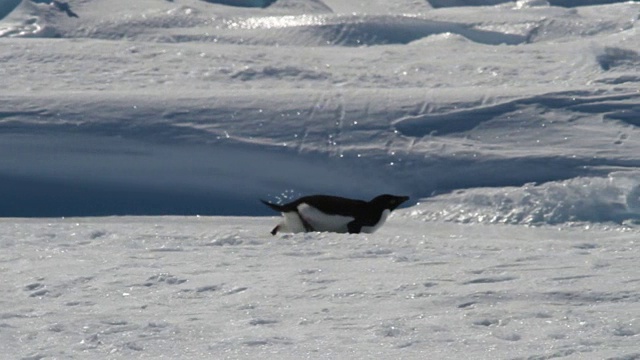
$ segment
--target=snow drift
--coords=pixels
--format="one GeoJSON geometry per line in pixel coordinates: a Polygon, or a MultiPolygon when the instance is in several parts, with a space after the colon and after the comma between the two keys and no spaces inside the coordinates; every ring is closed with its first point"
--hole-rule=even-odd
{"type": "MultiPolygon", "coordinates": [[[[437,2],[372,3],[366,6],[333,1],[286,1],[245,3],[241,8],[213,1],[141,1],[129,6],[114,6],[109,2],[26,1],[3,5],[4,18],[0,23],[3,63],[0,118],[2,155],[0,173],[3,216],[56,216],[126,214],[269,214],[256,200],[261,197],[284,198],[317,192],[365,198],[384,192],[409,193],[416,202],[447,203],[441,210],[415,210],[429,218],[520,223],[559,223],[577,220],[622,222],[638,218],[637,208],[619,199],[597,197],[614,172],[633,180],[639,165],[637,133],[640,95],[638,89],[637,17],[624,15],[637,12],[639,4],[626,2],[565,8],[544,2],[456,2],[443,9],[437,2]],[[559,205],[553,191],[577,182],[583,191],[565,194],[570,205],[559,205]],[[473,216],[442,215],[450,206],[473,216]],[[491,198],[488,202],[472,200],[475,189],[491,198]],[[547,206],[531,206],[531,196],[547,206]],[[504,199],[486,194],[511,194],[504,199]],[[565,206],[582,210],[557,210],[565,206]]],[[[612,182],[604,188],[633,199],[635,187],[612,182]]]]}

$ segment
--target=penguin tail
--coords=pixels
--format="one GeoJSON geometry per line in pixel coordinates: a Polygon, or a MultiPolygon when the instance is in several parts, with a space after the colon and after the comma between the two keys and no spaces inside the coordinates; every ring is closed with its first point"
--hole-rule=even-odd
{"type": "Polygon", "coordinates": [[[280,212],[285,212],[285,207],[281,205],[274,204],[261,199],[260,201],[275,211],[280,212]]]}

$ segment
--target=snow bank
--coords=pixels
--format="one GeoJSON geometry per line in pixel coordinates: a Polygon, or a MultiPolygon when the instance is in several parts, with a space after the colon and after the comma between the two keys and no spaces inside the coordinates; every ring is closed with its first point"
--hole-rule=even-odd
{"type": "MultiPolygon", "coordinates": [[[[0,91],[0,186],[2,196],[12,200],[0,206],[0,214],[7,216],[51,216],[125,214],[270,214],[256,199],[283,199],[314,192],[366,198],[385,192],[411,195],[416,200],[440,194],[443,208],[456,208],[460,194],[486,193],[497,221],[519,223],[634,220],[637,216],[636,208],[619,199],[594,197],[617,171],[637,171],[639,108],[637,35],[637,3],[595,4],[568,9],[534,1],[499,5],[494,2],[458,2],[455,7],[435,9],[436,3],[397,0],[367,2],[280,0],[268,6],[230,6],[219,2],[177,0],[29,2],[1,8],[7,14],[0,23],[4,86],[0,91]],[[556,204],[555,189],[575,181],[588,190],[561,195],[567,205],[556,204]],[[500,212],[498,194],[512,192],[513,209],[500,212]],[[580,195],[597,199],[583,212],[566,209],[579,206],[580,195]],[[527,196],[539,196],[540,209],[527,203],[527,196]]],[[[464,199],[463,204],[471,211],[478,205],[464,199]]],[[[619,193],[633,194],[632,187],[619,193]]]]}
{"type": "Polygon", "coordinates": [[[479,189],[462,190],[451,194],[438,196],[424,200],[412,209],[403,212],[403,216],[426,221],[448,221],[466,223],[499,223],[532,225],[574,223],[605,222],[621,223],[640,220],[640,173],[614,173],[606,178],[576,178],[559,182],[551,182],[540,185],[530,184],[519,188],[479,189]]]}

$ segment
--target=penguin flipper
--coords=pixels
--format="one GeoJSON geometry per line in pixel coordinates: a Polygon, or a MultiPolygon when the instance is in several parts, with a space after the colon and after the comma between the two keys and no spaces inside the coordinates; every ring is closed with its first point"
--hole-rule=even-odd
{"type": "Polygon", "coordinates": [[[299,213],[298,214],[300,219],[306,232],[314,232],[316,231],[310,223],[299,213]]]}

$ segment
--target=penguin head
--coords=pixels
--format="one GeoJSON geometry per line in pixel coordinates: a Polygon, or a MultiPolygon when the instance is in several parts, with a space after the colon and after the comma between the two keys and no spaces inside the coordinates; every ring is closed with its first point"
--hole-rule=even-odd
{"type": "Polygon", "coordinates": [[[409,200],[409,196],[399,196],[393,195],[385,194],[383,195],[379,195],[369,202],[375,206],[383,209],[387,209],[391,211],[395,209],[400,205],[406,201],[409,200]]]}

